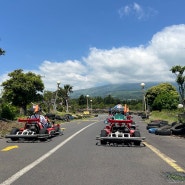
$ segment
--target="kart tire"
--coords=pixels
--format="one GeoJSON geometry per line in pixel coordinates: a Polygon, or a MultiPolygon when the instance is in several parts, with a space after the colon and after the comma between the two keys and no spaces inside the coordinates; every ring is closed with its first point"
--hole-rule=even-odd
{"type": "MultiPolygon", "coordinates": [[[[105,130],[101,130],[100,137],[106,137],[107,136],[107,132],[105,130]]],[[[100,140],[100,144],[102,145],[106,145],[107,143],[107,141],[105,140],[100,140]]]]}
{"type": "Polygon", "coordinates": [[[162,130],[169,129],[173,126],[171,125],[165,125],[159,128],[161,129],[158,130],[162,130]]]}
{"type": "Polygon", "coordinates": [[[168,125],[168,121],[158,120],[159,121],[154,121],[150,123],[148,123],[148,126],[156,126],[160,127],[166,125],[168,125]]]}
{"type": "Polygon", "coordinates": [[[106,137],[107,136],[107,132],[105,130],[101,130],[100,138],[101,137],[106,137]]]}
{"type": "MultiPolygon", "coordinates": [[[[135,130],[134,135],[134,137],[141,137],[140,131],[139,130],[135,130]]],[[[136,146],[140,146],[141,141],[134,141],[134,145],[136,146]]]]}
{"type": "Polygon", "coordinates": [[[157,129],[155,132],[156,135],[160,135],[167,136],[171,135],[172,133],[170,129],[157,129]]]}
{"type": "Polygon", "coordinates": [[[60,126],[55,125],[54,127],[55,131],[55,132],[59,132],[60,130],[60,126]]]}
{"type": "Polygon", "coordinates": [[[185,124],[178,124],[173,127],[171,129],[172,134],[176,135],[180,135],[185,134],[185,124]]]}
{"type": "MultiPolygon", "coordinates": [[[[16,133],[20,130],[17,128],[12,128],[12,131],[11,129],[10,135],[16,135],[16,133]]],[[[17,138],[11,138],[12,141],[17,141],[19,139],[17,138]]]]}
{"type": "Polygon", "coordinates": [[[44,128],[40,130],[39,133],[40,134],[47,134],[47,130],[48,129],[44,128]]]}
{"type": "Polygon", "coordinates": [[[178,124],[177,122],[172,122],[171,125],[172,127],[178,124]]]}
{"type": "Polygon", "coordinates": [[[105,140],[100,140],[100,144],[102,145],[106,145],[107,143],[107,141],[105,140]]]}
{"type": "Polygon", "coordinates": [[[50,119],[55,119],[55,114],[51,113],[46,113],[48,114],[44,115],[50,119]]]}
{"type": "MultiPolygon", "coordinates": [[[[158,129],[156,130],[159,130],[160,133],[163,134],[161,130],[166,130],[170,129],[176,125],[177,123],[178,122],[174,122],[169,125],[165,125],[161,127],[158,129]]],[[[170,135],[172,134],[168,131],[165,131],[164,135],[170,135]]],[[[157,133],[157,135],[158,135],[158,134],[157,133]]]]}
{"type": "MultiPolygon", "coordinates": [[[[40,135],[45,134],[49,133],[48,132],[46,128],[44,128],[40,130],[39,133],[40,135]]],[[[47,139],[47,137],[42,137],[44,138],[40,138],[40,141],[46,141],[47,139]]]]}
{"type": "Polygon", "coordinates": [[[141,137],[140,131],[139,130],[135,130],[134,135],[134,137],[141,137]]]}

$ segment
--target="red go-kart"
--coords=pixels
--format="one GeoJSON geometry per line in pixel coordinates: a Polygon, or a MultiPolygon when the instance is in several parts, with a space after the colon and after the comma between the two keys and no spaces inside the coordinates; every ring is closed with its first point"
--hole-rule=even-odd
{"type": "Polygon", "coordinates": [[[63,133],[63,131],[61,129],[59,124],[53,124],[55,123],[50,124],[46,127],[43,126],[39,119],[34,118],[28,118],[26,119],[18,119],[18,122],[24,122],[25,124],[23,128],[13,128],[10,133],[5,136],[5,138],[9,138],[13,141],[21,142],[28,141],[46,141],[50,138],[57,135],[62,135],[63,133]]]}

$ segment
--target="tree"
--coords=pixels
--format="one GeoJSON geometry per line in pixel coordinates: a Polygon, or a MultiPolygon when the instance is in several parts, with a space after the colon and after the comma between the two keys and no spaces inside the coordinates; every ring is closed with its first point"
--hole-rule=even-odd
{"type": "Polygon", "coordinates": [[[51,91],[44,91],[43,97],[44,95],[44,100],[41,104],[42,110],[44,109],[45,111],[49,113],[51,108],[53,107],[53,101],[52,103],[53,97],[53,92],[51,91]]]}
{"type": "Polygon", "coordinates": [[[73,87],[68,84],[67,84],[65,85],[64,86],[64,96],[66,104],[66,112],[68,112],[68,107],[69,105],[68,106],[69,101],[69,97],[70,93],[74,92],[72,91],[73,87]]]}
{"type": "Polygon", "coordinates": [[[4,55],[5,53],[5,52],[1,47],[0,49],[0,55],[4,55]]]}
{"type": "Polygon", "coordinates": [[[183,104],[184,107],[185,105],[185,76],[183,74],[185,70],[185,66],[175,65],[177,66],[174,66],[169,70],[173,72],[172,73],[176,75],[176,81],[178,85],[178,88],[181,99],[182,104],[183,104]]]}
{"type": "Polygon", "coordinates": [[[163,109],[169,110],[173,110],[177,109],[178,101],[178,97],[177,93],[174,93],[174,91],[166,91],[164,92],[160,92],[162,93],[158,94],[154,101],[152,106],[154,110],[158,110],[161,111],[163,109]]]}
{"type": "Polygon", "coordinates": [[[22,69],[18,69],[8,74],[9,77],[11,78],[4,82],[3,82],[1,86],[3,86],[4,90],[3,91],[3,95],[2,97],[6,99],[8,102],[12,103],[12,105],[20,107],[23,111],[23,114],[26,114],[26,111],[27,105],[33,102],[41,101],[43,98],[42,93],[44,89],[44,85],[41,79],[41,76],[33,73],[31,72],[25,73],[24,74],[22,69]]]}
{"type": "Polygon", "coordinates": [[[78,104],[81,106],[86,105],[86,97],[83,95],[81,95],[78,100],[78,104]]]}
{"type": "Polygon", "coordinates": [[[104,99],[104,103],[107,104],[114,104],[115,103],[115,99],[110,95],[106,96],[104,99]]]}
{"type": "Polygon", "coordinates": [[[161,83],[160,85],[154,86],[147,90],[146,95],[147,102],[149,106],[150,106],[152,110],[172,109],[174,109],[174,105],[175,106],[177,107],[179,96],[177,91],[175,87],[168,83],[161,83]]]}
{"type": "Polygon", "coordinates": [[[72,90],[73,88],[71,85],[67,84],[63,86],[65,87],[63,88],[59,87],[57,91],[59,91],[54,93],[57,94],[57,102],[61,102],[61,100],[63,105],[63,101],[65,103],[66,107],[66,112],[68,112],[68,106],[70,93],[71,93],[74,91],[72,90]]]}

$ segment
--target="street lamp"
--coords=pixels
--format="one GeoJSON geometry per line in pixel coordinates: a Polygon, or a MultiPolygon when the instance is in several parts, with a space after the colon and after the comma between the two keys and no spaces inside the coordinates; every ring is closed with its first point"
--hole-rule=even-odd
{"type": "Polygon", "coordinates": [[[183,109],[183,104],[178,104],[177,108],[181,109],[182,107],[183,109]]]}
{"type": "Polygon", "coordinates": [[[91,104],[91,115],[92,113],[92,99],[90,100],[91,104]]]}
{"type": "Polygon", "coordinates": [[[60,87],[59,87],[61,82],[59,81],[57,81],[57,88],[55,96],[54,105],[54,110],[56,113],[56,102],[58,94],[58,91],[60,87]]]}
{"type": "Polygon", "coordinates": [[[88,110],[88,101],[89,95],[86,95],[87,101],[87,112],[88,110]]]}
{"type": "Polygon", "coordinates": [[[146,103],[145,90],[145,83],[141,83],[140,85],[142,89],[143,93],[143,107],[145,114],[146,118],[147,117],[147,113],[146,110],[147,112],[146,108],[147,110],[146,103]]]}

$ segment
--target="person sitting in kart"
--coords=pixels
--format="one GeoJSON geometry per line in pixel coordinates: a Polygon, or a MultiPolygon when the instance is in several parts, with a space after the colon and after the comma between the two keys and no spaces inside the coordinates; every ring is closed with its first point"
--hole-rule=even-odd
{"type": "Polygon", "coordinates": [[[32,114],[31,117],[32,119],[37,118],[35,119],[40,119],[40,122],[46,129],[49,125],[48,120],[41,114],[42,112],[39,106],[37,105],[35,106],[33,106],[34,112],[33,116],[32,114]]]}

